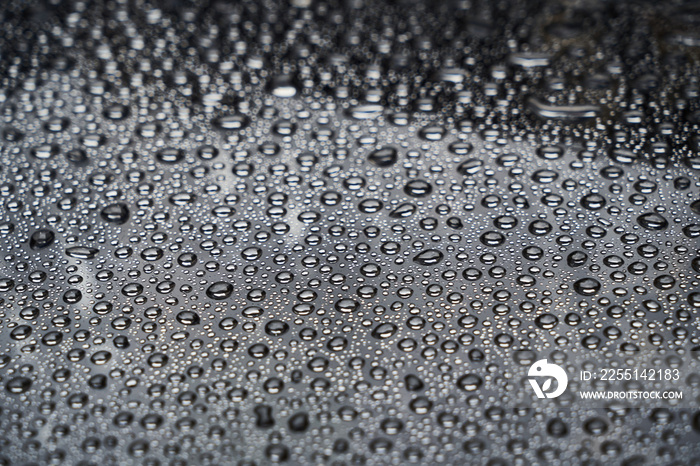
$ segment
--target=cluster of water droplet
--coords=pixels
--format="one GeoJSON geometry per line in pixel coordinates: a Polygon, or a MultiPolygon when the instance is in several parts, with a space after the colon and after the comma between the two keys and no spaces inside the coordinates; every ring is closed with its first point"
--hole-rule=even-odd
{"type": "Polygon", "coordinates": [[[319,464],[699,464],[700,444],[698,310],[700,306],[700,187],[698,59],[700,12],[685,4],[664,8],[629,3],[491,2],[384,2],[292,0],[288,6],[269,2],[114,2],[97,5],[79,1],[10,2],[0,8],[5,31],[1,44],[0,298],[0,464],[319,464]],[[610,402],[598,409],[576,400],[571,392],[557,400],[536,401],[524,377],[530,364],[545,357],[575,373],[640,352],[662,355],[645,361],[681,369],[686,407],[610,402]]]}

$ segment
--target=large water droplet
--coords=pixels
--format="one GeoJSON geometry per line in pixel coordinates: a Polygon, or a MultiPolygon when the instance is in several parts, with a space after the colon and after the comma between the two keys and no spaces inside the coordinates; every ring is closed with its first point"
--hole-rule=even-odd
{"type": "Polygon", "coordinates": [[[116,203],[107,206],[101,210],[100,215],[102,219],[108,222],[117,224],[118,225],[126,223],[129,218],[129,210],[127,205],[123,203],[116,203]]]}
{"type": "Polygon", "coordinates": [[[374,151],[369,154],[368,159],[371,163],[379,167],[388,167],[393,165],[397,162],[398,158],[398,152],[396,148],[392,147],[386,147],[374,151]]]}
{"type": "Polygon", "coordinates": [[[36,250],[45,248],[50,246],[54,243],[55,239],[55,234],[53,231],[46,229],[39,229],[34,232],[30,237],[29,242],[30,248],[36,250]]]}
{"type": "Polygon", "coordinates": [[[224,300],[230,297],[234,291],[234,287],[231,283],[220,281],[214,283],[208,287],[206,291],[206,295],[211,299],[218,300],[224,300]]]}
{"type": "Polygon", "coordinates": [[[429,249],[424,251],[423,251],[414,257],[413,261],[423,266],[435,265],[439,263],[444,259],[444,255],[441,251],[434,249],[429,249]]]}
{"type": "Polygon", "coordinates": [[[648,230],[658,231],[667,229],[669,225],[668,221],[664,217],[657,213],[647,213],[640,215],[637,219],[637,223],[648,230]]]}

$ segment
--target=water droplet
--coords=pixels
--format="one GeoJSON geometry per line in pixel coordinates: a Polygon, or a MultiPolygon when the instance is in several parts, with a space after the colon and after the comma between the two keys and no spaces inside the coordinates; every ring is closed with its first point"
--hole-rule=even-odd
{"type": "Polygon", "coordinates": [[[648,230],[657,231],[668,229],[669,223],[664,217],[657,213],[646,213],[641,215],[637,218],[637,222],[643,227],[648,230]]]}
{"type": "Polygon", "coordinates": [[[479,389],[483,384],[483,379],[479,376],[473,373],[469,373],[460,377],[457,381],[457,387],[464,391],[469,392],[475,391],[479,389]]]}
{"type": "Polygon", "coordinates": [[[53,244],[55,240],[55,233],[48,229],[38,229],[30,236],[29,243],[31,249],[36,250],[47,248],[53,244]]]}
{"type": "Polygon", "coordinates": [[[379,325],[372,330],[371,335],[376,339],[387,339],[391,337],[398,331],[398,327],[394,324],[386,322],[379,325]]]}
{"type": "Polygon", "coordinates": [[[126,223],[129,218],[129,210],[127,205],[123,203],[117,203],[106,206],[102,209],[100,213],[101,218],[106,222],[113,223],[119,225],[126,223]]]}
{"type": "Polygon", "coordinates": [[[224,300],[230,297],[234,291],[234,287],[231,283],[225,282],[219,281],[221,282],[216,282],[209,286],[206,291],[206,295],[211,299],[218,300],[224,300]]]}
{"type": "Polygon", "coordinates": [[[66,249],[66,254],[70,257],[81,259],[93,259],[99,252],[99,250],[95,248],[79,246],[74,246],[76,247],[71,247],[66,249]]]}
{"type": "Polygon", "coordinates": [[[406,184],[404,188],[404,192],[409,196],[418,198],[427,196],[431,194],[433,190],[433,188],[431,184],[424,180],[411,180],[406,184]]]}
{"type": "Polygon", "coordinates": [[[166,148],[161,150],[156,153],[156,160],[162,163],[167,164],[175,164],[180,162],[184,160],[186,154],[181,149],[173,148],[166,148]]]}
{"type": "Polygon", "coordinates": [[[574,283],[574,290],[579,294],[585,296],[589,296],[596,295],[602,287],[601,283],[597,280],[593,278],[588,277],[579,280],[574,283]]]}
{"type": "Polygon", "coordinates": [[[415,256],[413,260],[418,264],[426,266],[436,265],[442,261],[445,255],[440,251],[435,249],[429,249],[422,252],[415,256]]]}
{"type": "Polygon", "coordinates": [[[398,152],[396,148],[392,147],[384,147],[384,148],[375,150],[369,154],[368,159],[371,163],[377,166],[382,168],[391,166],[395,164],[398,160],[398,152]]]}
{"type": "Polygon", "coordinates": [[[212,123],[215,127],[221,130],[230,131],[239,131],[244,129],[249,125],[249,120],[247,116],[239,114],[230,114],[232,115],[227,115],[214,119],[212,123]]]}

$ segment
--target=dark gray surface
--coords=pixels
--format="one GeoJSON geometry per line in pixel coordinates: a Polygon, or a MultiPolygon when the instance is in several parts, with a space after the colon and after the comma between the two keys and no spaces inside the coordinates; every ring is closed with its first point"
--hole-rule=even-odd
{"type": "Polygon", "coordinates": [[[2,5],[0,224],[0,464],[386,464],[700,464],[699,362],[700,186],[698,175],[700,9],[690,3],[598,2],[329,2],[300,0],[287,5],[274,2],[8,2],[2,5]],[[585,402],[575,390],[601,386],[578,381],[579,370],[604,367],[679,368],[683,402],[585,402]],[[528,366],[546,357],[569,372],[570,390],[557,400],[537,400],[526,381],[528,366]]]}

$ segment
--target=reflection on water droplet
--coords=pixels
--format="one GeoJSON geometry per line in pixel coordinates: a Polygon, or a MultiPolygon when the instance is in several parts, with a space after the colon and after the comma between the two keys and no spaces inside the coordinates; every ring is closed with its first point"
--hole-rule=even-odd
{"type": "Polygon", "coordinates": [[[600,282],[593,278],[589,277],[578,280],[574,284],[574,290],[579,294],[585,296],[590,296],[595,295],[598,293],[602,286],[600,282]]]}
{"type": "Polygon", "coordinates": [[[95,257],[99,252],[99,250],[95,248],[77,246],[75,247],[71,247],[66,249],[66,254],[70,257],[81,259],[91,259],[95,257]]]}
{"type": "Polygon", "coordinates": [[[398,152],[396,148],[392,147],[387,147],[375,150],[369,154],[368,159],[371,163],[379,167],[388,167],[395,164],[398,159],[398,152]]]}
{"type": "Polygon", "coordinates": [[[234,286],[230,283],[226,282],[216,282],[209,286],[206,291],[206,295],[210,298],[216,300],[225,300],[231,296],[234,290],[234,286]]]}
{"type": "Polygon", "coordinates": [[[100,215],[103,220],[107,222],[113,223],[119,225],[126,223],[129,218],[129,210],[126,204],[122,203],[116,203],[107,206],[101,210],[100,215]]]}
{"type": "Polygon", "coordinates": [[[439,263],[444,259],[444,255],[441,251],[433,249],[429,249],[422,252],[415,256],[413,260],[418,264],[426,266],[431,265],[435,265],[439,263]]]}
{"type": "Polygon", "coordinates": [[[659,214],[655,213],[645,213],[638,217],[637,221],[640,225],[648,230],[658,231],[667,229],[669,225],[668,221],[664,217],[659,214]]]}
{"type": "Polygon", "coordinates": [[[424,180],[412,180],[407,183],[404,188],[404,192],[408,195],[412,197],[424,197],[429,195],[432,193],[433,189],[432,185],[428,182],[424,180]]]}

